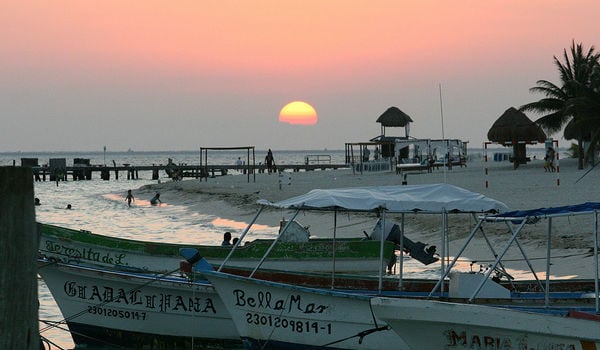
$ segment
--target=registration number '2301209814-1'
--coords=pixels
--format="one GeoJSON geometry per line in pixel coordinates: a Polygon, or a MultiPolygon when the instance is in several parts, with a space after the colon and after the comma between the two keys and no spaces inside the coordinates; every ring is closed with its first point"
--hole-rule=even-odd
{"type": "Polygon", "coordinates": [[[249,324],[278,328],[289,329],[294,332],[300,333],[331,334],[332,328],[330,323],[320,323],[316,321],[305,321],[291,320],[282,317],[269,315],[261,315],[257,313],[252,313],[248,312],[246,315],[246,322],[249,324]]]}

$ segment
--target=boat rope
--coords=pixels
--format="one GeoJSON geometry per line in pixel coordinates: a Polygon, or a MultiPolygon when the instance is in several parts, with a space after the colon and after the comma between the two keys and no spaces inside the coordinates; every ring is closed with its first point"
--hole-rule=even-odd
{"type": "Polygon", "coordinates": [[[345,341],[354,338],[358,338],[358,344],[362,344],[364,337],[373,333],[382,331],[386,331],[391,329],[389,325],[379,326],[376,318],[372,309],[370,302],[369,303],[369,307],[372,319],[375,327],[360,332],[354,335],[337,340],[323,345],[325,347],[345,341]]]}
{"type": "Polygon", "coordinates": [[[40,349],[43,350],[51,350],[53,344],[57,349],[62,350],[66,350],[55,343],[51,341],[47,338],[41,335],[40,336],[40,349]]]}
{"type": "Polygon", "coordinates": [[[323,347],[324,347],[336,344],[350,339],[358,337],[359,339],[359,344],[362,344],[363,338],[368,335],[376,332],[388,330],[390,329],[390,327],[386,325],[386,326],[377,327],[365,330],[358,333],[354,335],[334,341],[323,345],[323,347]]]}
{"type": "MultiPolygon", "coordinates": [[[[48,327],[54,328],[66,332],[80,336],[92,340],[97,343],[101,343],[108,346],[112,348],[117,348],[128,349],[128,348],[120,346],[116,344],[111,343],[105,340],[92,337],[88,335],[81,333],[72,331],[69,329],[61,326],[59,321],[39,320],[39,321],[48,325],[48,327]]],[[[66,349],[59,347],[56,343],[51,342],[54,346],[62,350],[66,350],[66,349]]],[[[50,342],[47,338],[43,338],[49,342],[50,342]]]]}
{"type": "MultiPolygon", "coordinates": [[[[263,344],[261,345],[260,349],[263,350],[265,349],[271,339],[276,328],[277,327],[272,327],[271,331],[269,334],[269,335],[263,344]]],[[[285,301],[284,305],[288,305],[289,299],[290,301],[291,296],[289,293],[285,301]]],[[[279,313],[279,317],[281,317],[283,313],[285,308],[283,307],[282,307],[279,313]]]]}

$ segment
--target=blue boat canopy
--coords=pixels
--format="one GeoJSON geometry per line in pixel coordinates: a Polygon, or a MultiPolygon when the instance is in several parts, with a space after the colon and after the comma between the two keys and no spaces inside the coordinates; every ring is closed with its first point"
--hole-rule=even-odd
{"type": "Polygon", "coordinates": [[[582,204],[553,207],[525,210],[517,210],[494,215],[488,217],[485,219],[492,221],[500,221],[505,220],[516,221],[513,219],[525,218],[529,218],[532,223],[532,219],[539,219],[549,217],[590,214],[596,211],[600,211],[600,203],[596,202],[587,202],[582,204]]]}
{"type": "Polygon", "coordinates": [[[501,202],[453,185],[445,184],[430,184],[426,185],[408,185],[386,186],[356,187],[333,189],[316,189],[302,195],[276,202],[271,202],[263,199],[256,202],[261,205],[287,209],[324,210],[332,211],[339,210],[373,212],[381,210],[390,213],[441,213],[445,212],[462,213],[500,213],[508,210],[507,206],[501,202]]]}

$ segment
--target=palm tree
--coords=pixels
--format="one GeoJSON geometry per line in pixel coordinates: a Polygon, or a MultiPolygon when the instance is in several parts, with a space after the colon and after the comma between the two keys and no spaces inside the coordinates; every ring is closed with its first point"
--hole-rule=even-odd
{"type": "MultiPolygon", "coordinates": [[[[595,62],[590,62],[592,67],[590,77],[588,84],[575,83],[581,93],[578,97],[574,98],[569,101],[567,109],[573,113],[579,116],[578,121],[573,127],[573,129],[579,129],[589,142],[589,146],[585,155],[585,159],[595,163],[595,152],[600,142],[600,62],[597,57],[595,62]]],[[[565,128],[565,136],[567,132],[574,133],[565,128]]]]}
{"type": "Polygon", "coordinates": [[[573,103],[574,99],[582,98],[590,88],[593,68],[598,62],[600,54],[596,52],[593,46],[585,53],[582,44],[576,44],[573,40],[570,52],[570,58],[565,48],[563,55],[564,64],[554,55],[554,62],[559,71],[561,82],[560,86],[546,80],[537,80],[537,86],[530,88],[531,92],[544,94],[547,98],[521,106],[520,111],[534,111],[545,115],[535,121],[550,135],[559,131],[565,126],[574,132],[573,136],[577,139],[580,151],[578,165],[579,169],[583,169],[583,145],[585,134],[587,130],[587,113],[583,113],[581,106],[573,103]]]}

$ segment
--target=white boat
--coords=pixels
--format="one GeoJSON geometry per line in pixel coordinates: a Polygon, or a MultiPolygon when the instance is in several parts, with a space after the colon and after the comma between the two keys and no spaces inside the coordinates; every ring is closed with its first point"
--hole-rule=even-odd
{"type": "Polygon", "coordinates": [[[402,339],[383,322],[373,316],[370,310],[370,296],[358,293],[347,293],[324,289],[316,289],[243,277],[211,271],[205,275],[217,290],[232,318],[246,348],[257,349],[408,349],[402,339]]]}
{"type": "Polygon", "coordinates": [[[213,346],[241,347],[241,341],[231,317],[211,285],[205,281],[191,282],[188,278],[148,275],[66,264],[44,260],[38,260],[38,271],[50,291],[60,310],[77,346],[93,345],[114,346],[122,346],[134,348],[197,349],[213,346]]]}
{"type": "Polygon", "coordinates": [[[598,243],[598,215],[600,203],[584,203],[578,205],[509,212],[498,215],[480,217],[477,227],[466,240],[461,249],[461,254],[473,240],[478,230],[486,223],[500,223],[508,226],[508,233],[488,271],[484,274],[472,274],[464,283],[469,287],[462,290],[451,286],[447,298],[439,298],[434,293],[441,285],[444,277],[450,275],[451,284],[453,279],[450,272],[460,255],[455,258],[429,295],[430,300],[375,297],[371,301],[374,314],[391,326],[412,349],[568,349],[577,350],[600,349],[600,299],[598,243]],[[592,239],[594,247],[590,255],[590,270],[594,271],[594,289],[579,292],[553,293],[550,275],[552,266],[551,243],[553,236],[552,222],[562,217],[572,221],[583,215],[590,216],[592,239]],[[531,262],[522,246],[517,244],[525,226],[532,224],[540,225],[543,220],[547,221],[547,253],[545,264],[546,279],[542,293],[513,293],[489,279],[490,275],[499,265],[504,270],[509,262],[504,261],[504,255],[516,244],[533,275],[537,277],[531,262]],[[483,305],[481,298],[494,298],[483,305]]]}
{"type": "MultiPolygon", "coordinates": [[[[597,320],[569,317],[564,307],[556,309],[534,308],[515,309],[494,306],[403,298],[392,298],[376,297],[371,300],[372,308],[376,316],[385,322],[413,349],[562,349],[577,350],[600,349],[600,316],[597,320]]],[[[581,315],[572,312],[571,315],[581,315]]]]}
{"type": "MultiPolygon", "coordinates": [[[[230,314],[242,339],[247,347],[261,349],[408,349],[402,338],[390,330],[387,324],[376,318],[370,310],[369,296],[381,292],[381,279],[384,271],[379,271],[380,281],[379,289],[361,293],[357,291],[351,293],[322,289],[307,288],[292,284],[270,282],[256,279],[252,276],[244,277],[213,271],[206,271],[205,276],[212,283],[230,314]]],[[[304,195],[275,203],[262,202],[266,205],[296,210],[294,215],[303,210],[331,211],[334,216],[339,212],[376,212],[382,219],[382,227],[386,227],[385,216],[390,213],[421,213],[446,215],[450,212],[457,213],[484,213],[504,211],[508,208],[502,203],[451,185],[441,185],[368,187],[325,190],[314,190],[304,195]]],[[[384,234],[380,234],[381,247],[386,238],[384,234]]],[[[402,236],[398,242],[402,248],[402,236]]],[[[403,235],[403,228],[398,234],[403,235]]]]}

